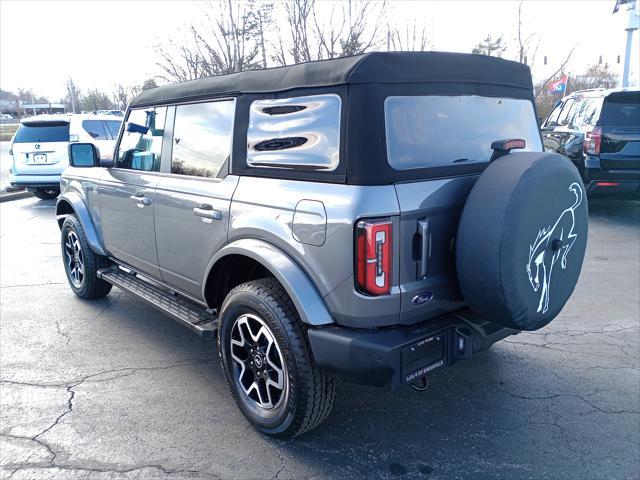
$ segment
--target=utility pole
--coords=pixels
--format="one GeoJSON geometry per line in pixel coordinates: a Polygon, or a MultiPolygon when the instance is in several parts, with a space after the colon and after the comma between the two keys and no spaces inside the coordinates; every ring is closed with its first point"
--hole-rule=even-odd
{"type": "Polygon", "coordinates": [[[627,34],[625,56],[622,83],[622,87],[629,87],[629,75],[631,58],[632,52],[633,32],[639,30],[640,18],[640,13],[638,9],[638,0],[632,1],[627,4],[628,14],[629,15],[627,28],[626,29],[627,34]]]}

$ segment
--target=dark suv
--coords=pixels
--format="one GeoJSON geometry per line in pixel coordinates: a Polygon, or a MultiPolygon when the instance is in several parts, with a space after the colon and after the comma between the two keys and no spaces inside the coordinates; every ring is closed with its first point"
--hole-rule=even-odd
{"type": "Polygon", "coordinates": [[[131,102],[113,156],[101,157],[94,144],[75,143],[70,146],[71,167],[64,171],[56,213],[61,230],[62,258],[71,289],[82,299],[106,296],[113,285],[130,292],[201,335],[218,335],[218,352],[232,393],[244,415],[262,432],[283,437],[295,436],[320,424],[331,410],[338,378],[396,390],[407,385],[424,388],[427,374],[473,356],[511,334],[543,327],[559,313],[576,285],[586,247],[587,207],[579,174],[567,158],[543,151],[535,113],[530,72],[527,66],[487,56],[434,53],[378,53],[209,78],[147,90],[131,102]]]}
{"type": "Polygon", "coordinates": [[[570,158],[578,168],[589,193],[624,193],[636,195],[640,193],[640,91],[625,89],[610,90],[596,89],[575,92],[559,101],[541,127],[545,150],[560,153],[570,158]]]}

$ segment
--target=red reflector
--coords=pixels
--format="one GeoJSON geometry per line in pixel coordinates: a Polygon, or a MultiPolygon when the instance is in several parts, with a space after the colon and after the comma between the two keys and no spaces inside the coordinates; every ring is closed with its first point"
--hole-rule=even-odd
{"type": "Polygon", "coordinates": [[[596,185],[600,187],[612,187],[619,186],[619,183],[617,182],[596,182],[596,185]]]}
{"type": "Polygon", "coordinates": [[[356,282],[359,291],[372,295],[384,295],[389,293],[391,284],[392,224],[389,219],[382,220],[360,221],[356,227],[356,282]]]}

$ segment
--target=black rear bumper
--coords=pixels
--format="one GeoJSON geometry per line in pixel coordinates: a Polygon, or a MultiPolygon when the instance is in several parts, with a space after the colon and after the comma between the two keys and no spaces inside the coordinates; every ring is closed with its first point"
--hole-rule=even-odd
{"type": "Polygon", "coordinates": [[[315,360],[318,365],[338,374],[345,379],[352,382],[367,385],[385,387],[395,390],[433,371],[450,365],[461,359],[471,358],[472,355],[488,348],[494,343],[519,331],[503,327],[486,321],[469,311],[467,311],[410,326],[400,326],[374,330],[359,330],[336,326],[312,328],[308,330],[308,337],[315,360]]]}
{"type": "MultiPolygon", "coordinates": [[[[603,163],[611,165],[611,160],[603,160],[594,156],[587,156],[585,160],[585,166],[583,170],[583,179],[588,193],[593,196],[598,195],[640,195],[640,170],[632,168],[616,169],[607,169],[603,168],[603,163]]],[[[635,159],[631,159],[627,161],[618,161],[616,165],[622,165],[635,166],[639,162],[635,159]]]]}

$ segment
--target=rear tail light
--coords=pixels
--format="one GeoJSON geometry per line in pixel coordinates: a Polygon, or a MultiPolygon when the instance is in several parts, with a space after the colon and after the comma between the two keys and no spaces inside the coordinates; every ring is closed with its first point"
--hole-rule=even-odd
{"type": "Polygon", "coordinates": [[[69,140],[71,143],[78,142],[79,142],[79,135],[75,134],[70,134],[69,136],[69,140]]]}
{"type": "Polygon", "coordinates": [[[595,184],[599,187],[615,187],[619,186],[619,182],[612,182],[600,181],[602,182],[598,182],[595,184]]]}
{"type": "Polygon", "coordinates": [[[390,293],[392,260],[392,223],[390,219],[382,219],[380,220],[366,220],[358,222],[356,226],[356,282],[358,290],[363,293],[371,295],[384,295],[390,293]]]}
{"type": "Polygon", "coordinates": [[[594,127],[592,131],[586,135],[584,143],[584,149],[587,154],[595,155],[599,155],[601,146],[602,134],[602,129],[599,127],[594,127]]]}

